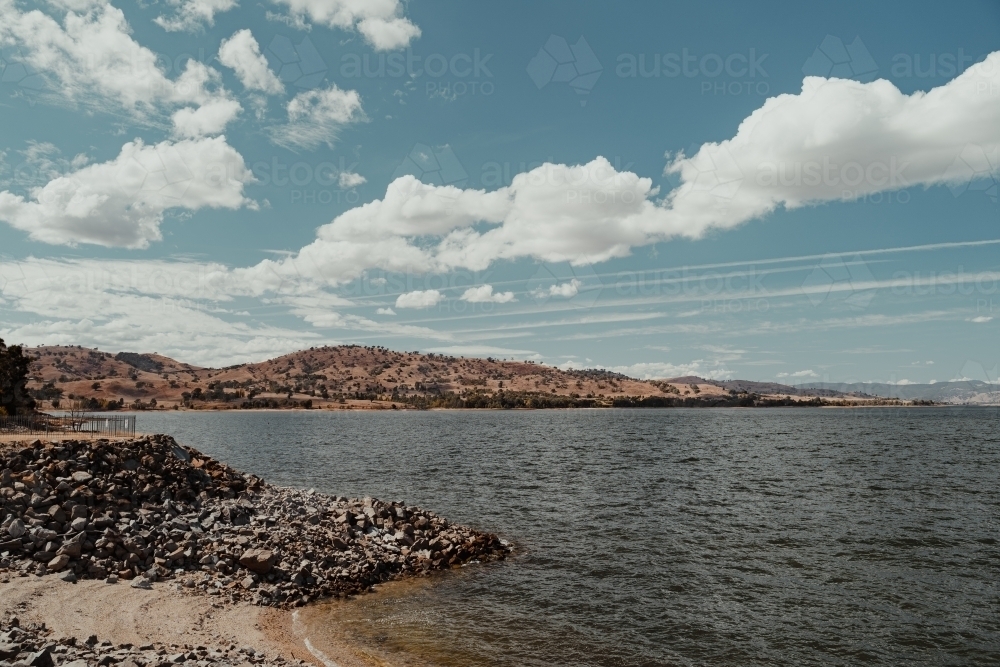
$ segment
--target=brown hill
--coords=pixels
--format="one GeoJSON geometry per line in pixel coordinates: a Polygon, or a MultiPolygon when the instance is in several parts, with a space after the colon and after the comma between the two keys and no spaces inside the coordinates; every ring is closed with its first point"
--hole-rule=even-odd
{"type": "Polygon", "coordinates": [[[500,391],[552,397],[591,398],[601,405],[621,397],[656,396],[723,396],[727,391],[697,377],[674,381],[642,381],[602,370],[566,371],[536,363],[391,351],[381,347],[345,346],[310,348],[263,362],[217,369],[197,367],[155,354],[112,353],[78,347],[44,346],[26,350],[34,357],[29,387],[47,408],[55,398],[60,408],[81,399],[104,406],[117,401],[124,407],[251,407],[300,407],[311,400],[311,407],[369,408],[413,405],[442,396],[496,395],[500,391]]]}

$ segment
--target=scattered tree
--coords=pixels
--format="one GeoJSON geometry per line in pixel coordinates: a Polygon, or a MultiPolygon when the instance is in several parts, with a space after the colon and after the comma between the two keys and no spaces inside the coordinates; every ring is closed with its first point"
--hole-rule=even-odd
{"type": "Polygon", "coordinates": [[[15,414],[32,411],[35,406],[35,402],[26,389],[31,358],[24,355],[21,346],[7,346],[0,338],[0,414],[15,414]]]}

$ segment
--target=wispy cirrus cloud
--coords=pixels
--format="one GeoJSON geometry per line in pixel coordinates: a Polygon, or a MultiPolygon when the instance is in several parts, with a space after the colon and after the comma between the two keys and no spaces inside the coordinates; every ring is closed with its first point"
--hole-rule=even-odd
{"type": "Polygon", "coordinates": [[[276,144],[290,148],[313,149],[323,144],[332,147],[344,126],[364,120],[365,116],[362,107],[360,95],[354,90],[343,90],[331,83],[327,88],[306,91],[299,93],[289,101],[286,107],[288,121],[283,124],[272,126],[269,130],[272,139],[276,144]]]}
{"type": "Polygon", "coordinates": [[[174,9],[172,14],[159,16],[153,21],[168,32],[186,31],[191,32],[197,31],[214,24],[214,18],[216,14],[228,11],[237,6],[239,0],[166,0],[166,4],[174,9]]]}

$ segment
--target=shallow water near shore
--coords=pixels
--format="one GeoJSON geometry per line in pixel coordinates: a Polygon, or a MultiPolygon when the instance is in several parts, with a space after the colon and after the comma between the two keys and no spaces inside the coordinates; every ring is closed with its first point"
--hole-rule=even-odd
{"type": "Polygon", "coordinates": [[[497,532],[518,546],[510,562],[473,566],[343,604],[316,606],[300,616],[314,644],[346,638],[391,664],[474,666],[1000,664],[1000,412],[995,408],[961,408],[824,410],[791,409],[372,412],[229,412],[139,413],[139,430],[164,433],[271,482],[349,496],[373,496],[420,505],[458,522],[497,532]]]}

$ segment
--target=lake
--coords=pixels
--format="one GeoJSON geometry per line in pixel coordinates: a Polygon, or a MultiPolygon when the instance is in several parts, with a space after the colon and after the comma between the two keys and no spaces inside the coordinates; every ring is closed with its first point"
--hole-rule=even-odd
{"type": "Polygon", "coordinates": [[[995,408],[544,410],[540,411],[221,412],[139,413],[139,430],[165,433],[270,482],[349,496],[372,496],[419,505],[461,523],[496,532],[516,545],[516,555],[506,563],[472,566],[414,585],[307,612],[310,636],[339,633],[400,664],[535,666],[690,665],[961,665],[1000,664],[1000,411],[995,408]]]}

